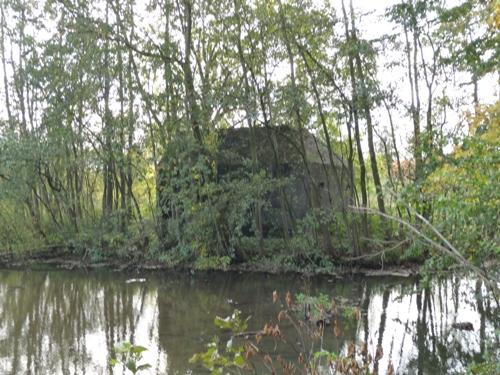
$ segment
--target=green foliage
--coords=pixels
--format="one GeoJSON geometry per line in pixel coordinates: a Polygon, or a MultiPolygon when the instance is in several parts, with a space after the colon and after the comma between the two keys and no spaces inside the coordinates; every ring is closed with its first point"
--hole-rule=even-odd
{"type": "MultiPolygon", "coordinates": [[[[313,355],[313,359],[314,357],[315,362],[319,363],[321,360],[321,359],[325,359],[327,362],[331,362],[336,361],[337,357],[337,355],[333,352],[328,351],[323,349],[324,350],[316,351],[313,355]]],[[[315,368],[314,368],[315,370],[317,369],[315,368]]]]}
{"type": "Polygon", "coordinates": [[[140,346],[131,344],[131,343],[126,341],[114,347],[114,357],[111,358],[109,362],[111,367],[121,364],[124,369],[128,369],[134,375],[151,368],[151,364],[141,364],[143,352],[147,351],[147,348],[140,346]]]}
{"type": "Polygon", "coordinates": [[[476,375],[495,375],[499,373],[500,371],[500,365],[495,358],[491,361],[485,362],[486,363],[474,364],[470,365],[467,370],[467,374],[476,375]]]}
{"type": "Polygon", "coordinates": [[[463,139],[456,148],[454,153],[450,155],[440,168],[430,175],[425,184],[426,199],[431,200],[433,205],[433,220],[444,235],[453,243],[457,244],[469,260],[478,263],[490,257],[497,257],[500,253],[500,239],[498,235],[498,228],[500,197],[496,182],[500,180],[500,156],[498,152],[500,145],[500,138],[498,118],[498,104],[481,111],[471,119],[470,127],[473,134],[463,139]]]}
{"type": "Polygon", "coordinates": [[[231,258],[228,256],[220,256],[222,257],[206,255],[200,255],[196,260],[194,266],[198,269],[202,269],[200,270],[206,269],[210,270],[211,269],[220,269],[224,270],[227,269],[231,262],[231,258]]]}
{"type": "MultiPolygon", "coordinates": [[[[245,366],[246,362],[244,355],[246,350],[242,344],[238,345],[234,336],[225,342],[221,342],[220,338],[216,336],[212,340],[207,346],[207,351],[193,355],[190,360],[191,363],[200,363],[214,375],[221,375],[227,373],[228,370],[241,369],[245,366]]],[[[241,311],[235,310],[232,315],[225,318],[215,317],[214,324],[220,329],[226,331],[230,331],[233,335],[238,334],[247,330],[248,324],[250,317],[244,320],[241,317],[241,311]]]]}
{"type": "MultiPolygon", "coordinates": [[[[466,373],[468,375],[496,375],[500,373],[500,363],[498,360],[500,354],[500,350],[497,344],[493,342],[487,342],[486,345],[485,350],[480,359],[475,359],[471,364],[467,366],[466,373]]],[[[500,331],[497,327],[496,332],[497,338],[500,332],[500,331]]]]}
{"type": "Polygon", "coordinates": [[[165,167],[162,177],[165,182],[160,200],[166,223],[164,242],[167,246],[175,246],[174,252],[181,254],[184,260],[197,259],[197,265],[202,268],[218,265],[227,265],[229,260],[234,258],[236,250],[245,236],[244,230],[255,232],[256,228],[252,218],[252,213],[256,206],[266,207],[269,203],[265,197],[281,186],[279,181],[274,181],[267,177],[265,173],[251,173],[249,167],[236,176],[217,178],[215,161],[211,162],[212,158],[201,153],[197,154],[198,146],[181,137],[177,144],[173,144],[165,159],[165,167]]]}
{"type": "Polygon", "coordinates": [[[319,310],[325,310],[330,308],[331,304],[331,298],[328,294],[321,293],[317,296],[312,296],[306,295],[302,293],[296,293],[296,302],[302,311],[305,305],[310,305],[314,307],[319,310]]]}
{"type": "Polygon", "coordinates": [[[450,54],[442,60],[444,63],[449,64],[470,72],[476,77],[481,77],[490,72],[495,72],[498,67],[499,53],[498,44],[500,41],[500,36],[498,32],[498,27],[494,21],[495,7],[498,7],[498,3],[494,0],[480,2],[469,0],[465,0],[460,4],[448,9],[443,9],[440,13],[440,32],[445,41],[450,54]]]}
{"type": "MultiPolygon", "coordinates": [[[[365,347],[356,348],[355,343],[349,343],[346,355],[341,355],[329,350],[322,345],[326,319],[322,317],[324,323],[319,325],[312,317],[304,320],[304,316],[297,317],[296,311],[298,306],[312,303],[317,308],[323,309],[329,302],[329,297],[323,294],[316,297],[307,296],[303,294],[297,294],[297,300],[294,304],[291,293],[287,292],[283,301],[281,300],[278,291],[273,291],[273,304],[281,307],[277,316],[277,323],[270,322],[265,324],[262,330],[255,332],[247,332],[247,323],[249,319],[242,320],[240,311],[236,310],[233,315],[224,319],[216,317],[214,324],[222,330],[229,330],[232,335],[225,343],[218,336],[214,337],[207,347],[207,351],[196,354],[191,358],[191,362],[200,363],[212,373],[217,375],[228,374],[238,374],[244,371],[256,374],[268,373],[276,374],[279,368],[286,374],[320,375],[326,371],[341,374],[352,374],[356,375],[369,374],[369,369],[372,359],[365,347]],[[266,349],[264,342],[266,338],[273,341],[275,352],[279,353],[281,349],[288,345],[297,355],[296,360],[290,362],[279,356],[273,358],[275,354],[266,349]],[[281,329],[280,324],[289,322],[290,332],[281,329]],[[300,346],[293,344],[297,341],[301,342],[300,346]]],[[[336,320],[333,331],[335,335],[339,335],[341,330],[340,322],[336,320]]]]}

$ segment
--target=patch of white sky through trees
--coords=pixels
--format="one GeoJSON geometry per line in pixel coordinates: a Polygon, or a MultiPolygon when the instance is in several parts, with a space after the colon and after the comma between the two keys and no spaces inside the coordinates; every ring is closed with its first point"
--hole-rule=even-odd
{"type": "MultiPolygon", "coordinates": [[[[408,115],[410,106],[411,94],[407,73],[404,46],[395,51],[393,46],[387,48],[386,35],[403,34],[402,26],[391,22],[385,14],[389,7],[401,2],[397,0],[352,0],[357,19],[358,36],[362,39],[370,41],[377,53],[376,75],[382,90],[393,90],[397,99],[395,110],[393,114],[396,133],[402,151],[406,156],[410,155],[409,146],[412,134],[411,116],[408,115]]],[[[467,132],[462,121],[466,111],[472,110],[472,87],[470,74],[450,70],[440,78],[434,90],[434,97],[445,96],[454,104],[446,113],[446,117],[439,120],[448,131],[467,132]]],[[[151,7],[149,1],[137,1],[134,5],[134,13],[137,39],[145,41],[150,40],[160,43],[162,36],[157,26],[161,24],[163,16],[158,8],[151,7]]],[[[60,15],[52,15],[52,17],[43,17],[44,22],[36,27],[29,22],[25,33],[41,43],[57,36],[57,22],[60,15]]],[[[498,76],[489,73],[479,81],[479,102],[488,104],[498,100],[499,94],[498,76]]],[[[315,6],[332,9],[337,18],[335,33],[340,38],[344,38],[341,4],[341,0],[311,0],[315,6]]],[[[383,104],[373,109],[373,116],[376,134],[384,136],[389,133],[389,122],[383,104]]],[[[289,69],[287,60],[269,63],[275,67],[269,71],[269,79],[277,82],[289,79],[289,69]]],[[[163,90],[163,80],[159,77],[143,74],[143,83],[151,93],[163,90]]],[[[18,54],[16,46],[11,43],[6,45],[7,76],[12,76],[12,69],[9,63],[10,55],[15,61],[18,54]]],[[[2,80],[0,94],[0,118],[6,119],[5,92],[2,80]]],[[[93,17],[104,20],[104,1],[102,7],[93,9],[93,17]]],[[[182,33],[174,27],[171,37],[182,43],[182,33]]],[[[35,13],[44,14],[43,1],[35,2],[35,13]]],[[[422,103],[425,103],[427,93],[422,79],[420,94],[422,103]]],[[[117,99],[110,103],[112,112],[119,112],[119,104],[117,99]]],[[[345,124],[339,123],[340,137],[346,138],[345,124]]],[[[460,0],[445,1],[447,7],[458,5],[460,0]]],[[[424,48],[424,57],[430,61],[432,51],[424,48]]],[[[96,121],[95,128],[102,126],[97,115],[89,121],[96,121]]],[[[135,106],[137,111],[141,110],[140,97],[137,96],[135,106]]],[[[13,25],[14,20],[7,15],[6,23],[13,25]]],[[[140,137],[144,134],[138,129],[135,137],[140,137]]],[[[334,51],[327,51],[333,59],[334,51]]],[[[368,149],[363,139],[364,151],[368,149]]],[[[345,0],[346,6],[349,6],[349,0],[345,0]]],[[[331,111],[341,110],[329,107],[331,111]]],[[[110,11],[110,21],[114,20],[110,11]]],[[[3,76],[3,70],[0,65],[0,72],[3,76]]],[[[347,86],[344,92],[349,93],[347,86]]],[[[381,143],[376,138],[376,144],[381,143]]],[[[451,150],[450,145],[445,150],[451,150]]],[[[308,100],[313,101],[312,95],[308,100]]]]}

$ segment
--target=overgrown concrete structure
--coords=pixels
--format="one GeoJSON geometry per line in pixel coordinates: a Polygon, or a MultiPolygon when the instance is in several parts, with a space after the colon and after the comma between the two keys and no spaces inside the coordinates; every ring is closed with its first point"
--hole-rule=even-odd
{"type": "MultiPolygon", "coordinates": [[[[177,218],[182,207],[174,203],[177,195],[185,189],[195,189],[198,196],[191,199],[200,199],[206,207],[209,201],[214,205],[218,218],[216,235],[223,231],[229,218],[230,209],[226,200],[214,204],[214,199],[209,199],[199,194],[200,189],[194,187],[198,184],[217,182],[217,187],[224,186],[220,194],[239,195],[234,190],[265,181],[265,192],[257,199],[253,196],[246,195],[240,199],[252,200],[251,208],[244,212],[239,212],[239,217],[244,216],[242,228],[243,235],[263,238],[276,237],[287,238],[293,236],[301,220],[309,216],[318,222],[314,231],[314,235],[320,246],[326,250],[332,249],[331,229],[323,218],[325,213],[340,212],[347,204],[351,198],[349,183],[349,170],[341,158],[335,154],[330,155],[329,150],[322,140],[310,132],[297,130],[287,126],[274,127],[232,128],[218,131],[212,144],[201,153],[194,151],[182,152],[165,158],[162,164],[162,176],[159,182],[158,198],[164,223],[177,218]],[[200,158],[211,165],[202,169],[211,171],[211,175],[190,183],[185,181],[180,174],[178,166],[190,164],[192,168],[199,168],[200,158]],[[261,178],[257,182],[251,177],[258,174],[261,178]]],[[[165,227],[165,243],[168,247],[172,240],[172,231],[165,227]]]]}
{"type": "Polygon", "coordinates": [[[230,172],[247,169],[253,163],[252,156],[253,152],[257,169],[265,170],[269,178],[285,179],[281,197],[277,193],[270,196],[271,207],[285,209],[286,225],[290,230],[294,225],[295,221],[302,219],[313,209],[340,209],[343,201],[349,200],[349,173],[346,165],[338,155],[333,154],[331,160],[327,146],[316,136],[305,130],[301,132],[288,126],[270,128],[256,127],[252,129],[246,128],[238,128],[223,130],[219,133],[219,150],[217,158],[218,177],[223,177],[230,172]],[[256,149],[252,151],[252,136],[256,149]]]}

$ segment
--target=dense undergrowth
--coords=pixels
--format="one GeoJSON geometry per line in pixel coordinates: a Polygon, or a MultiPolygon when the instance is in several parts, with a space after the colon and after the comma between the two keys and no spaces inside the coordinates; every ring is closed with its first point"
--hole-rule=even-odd
{"type": "MultiPolygon", "coordinates": [[[[432,248],[428,243],[397,221],[386,220],[376,215],[369,215],[370,238],[362,238],[363,255],[355,256],[343,221],[336,210],[312,212],[296,223],[293,233],[285,239],[279,231],[279,221],[274,223],[275,231],[264,238],[257,237],[251,209],[257,203],[270,207],[266,197],[279,183],[263,174],[227,181],[211,181],[201,184],[189,184],[190,174],[186,174],[173,184],[186,186],[173,204],[183,208],[181,214],[168,222],[168,243],[161,243],[157,228],[163,224],[157,210],[158,219],[144,217],[140,220],[129,213],[118,210],[105,217],[83,218],[79,221],[77,229],[69,223],[64,225],[55,224],[49,215],[45,214],[37,224],[26,225],[26,217],[14,211],[15,203],[19,197],[18,180],[2,181],[0,245],[4,252],[11,252],[20,256],[53,248],[63,248],[89,262],[98,262],[111,259],[126,262],[158,262],[169,267],[182,266],[203,269],[226,269],[237,264],[247,264],[250,269],[279,270],[301,270],[307,272],[331,272],[340,266],[366,265],[376,267],[420,263],[432,268],[445,268],[452,264],[453,260],[432,248]],[[332,247],[327,251],[321,247],[319,230],[322,225],[328,227],[332,240],[332,247]]],[[[411,223],[427,237],[438,239],[432,229],[417,221],[407,202],[429,206],[427,216],[437,230],[460,250],[466,259],[478,265],[485,261],[497,258],[500,250],[497,226],[500,202],[496,181],[500,180],[498,105],[483,110],[471,120],[472,135],[461,139],[453,153],[442,157],[422,184],[423,188],[417,193],[413,185],[403,188],[392,208],[395,218],[411,223]],[[405,213],[398,217],[397,211],[405,213]]],[[[352,223],[360,224],[360,213],[354,211],[349,213],[352,223]]],[[[272,217],[280,218],[276,211],[272,217]]]]}

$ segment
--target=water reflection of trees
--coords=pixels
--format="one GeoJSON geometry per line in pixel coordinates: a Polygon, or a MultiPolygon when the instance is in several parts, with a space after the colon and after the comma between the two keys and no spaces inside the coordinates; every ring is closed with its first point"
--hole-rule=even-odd
{"type": "Polygon", "coordinates": [[[438,373],[450,373],[463,371],[467,364],[478,359],[484,353],[486,340],[498,340],[495,334],[496,324],[490,298],[481,282],[465,278],[434,279],[427,287],[417,281],[388,286],[387,284],[373,285],[365,293],[372,296],[370,301],[364,300],[362,309],[365,314],[359,325],[357,334],[359,342],[367,342],[375,359],[373,365],[374,372],[386,373],[389,363],[393,365],[396,373],[413,373],[417,374],[438,373]],[[465,321],[472,322],[475,331],[462,331],[452,328],[452,324],[465,321]],[[383,357],[376,357],[377,347],[383,348],[383,357]]]}
{"type": "Polygon", "coordinates": [[[0,373],[5,374],[17,374],[21,373],[36,374],[60,374],[110,373],[106,370],[107,356],[111,349],[117,342],[125,340],[134,340],[136,323],[141,313],[140,306],[148,291],[145,287],[126,286],[123,278],[97,273],[87,274],[60,272],[5,272],[0,273],[0,299],[2,303],[0,310],[0,373]]]}
{"type": "Polygon", "coordinates": [[[491,303],[481,282],[461,277],[435,280],[427,287],[413,280],[378,279],[341,281],[321,279],[308,282],[298,278],[245,274],[158,275],[149,277],[147,284],[125,284],[125,275],[106,272],[29,272],[1,271],[0,279],[0,374],[110,374],[107,365],[108,353],[115,344],[125,340],[136,342],[149,348],[147,361],[154,366],[153,373],[158,373],[183,374],[192,366],[187,362],[193,353],[202,351],[207,341],[218,332],[213,323],[214,316],[228,316],[237,307],[246,316],[251,315],[250,330],[259,329],[276,315],[280,307],[271,304],[272,292],[300,291],[315,295],[326,292],[342,303],[360,306],[362,312],[360,321],[350,329],[343,327],[343,335],[337,339],[330,329],[325,333],[324,348],[338,352],[351,338],[366,343],[374,360],[373,369],[385,374],[390,360],[396,373],[446,373],[460,369],[486,351],[485,341],[496,340],[494,318],[500,312],[491,303]],[[471,321],[475,327],[473,332],[458,331],[450,327],[454,322],[471,321]],[[377,356],[377,347],[382,348],[383,357],[377,356]]]}

